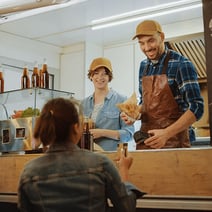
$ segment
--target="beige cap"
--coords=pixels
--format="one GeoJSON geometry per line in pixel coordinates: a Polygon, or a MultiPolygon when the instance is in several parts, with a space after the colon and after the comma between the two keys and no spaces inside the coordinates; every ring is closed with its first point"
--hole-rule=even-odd
{"type": "Polygon", "coordinates": [[[90,66],[89,70],[92,71],[97,70],[95,69],[102,67],[106,67],[111,73],[112,71],[112,66],[110,60],[106,59],[108,58],[101,57],[99,58],[97,58],[93,60],[90,66]]]}
{"type": "Polygon", "coordinates": [[[162,31],[161,25],[156,21],[152,20],[146,20],[142,22],[138,25],[137,26],[136,30],[136,34],[133,38],[133,40],[137,37],[141,35],[153,35],[158,32],[161,33],[162,31]]]}

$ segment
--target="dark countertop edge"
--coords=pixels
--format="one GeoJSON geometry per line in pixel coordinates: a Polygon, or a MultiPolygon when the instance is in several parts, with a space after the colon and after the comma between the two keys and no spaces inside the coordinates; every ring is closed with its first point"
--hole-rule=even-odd
{"type": "MultiPolygon", "coordinates": [[[[211,211],[212,209],[212,196],[181,196],[157,195],[144,195],[143,198],[137,200],[137,208],[147,208],[168,209],[179,209],[198,210],[211,211]]],[[[18,197],[16,193],[0,193],[0,202],[15,203],[17,203],[18,199],[18,197]]]]}

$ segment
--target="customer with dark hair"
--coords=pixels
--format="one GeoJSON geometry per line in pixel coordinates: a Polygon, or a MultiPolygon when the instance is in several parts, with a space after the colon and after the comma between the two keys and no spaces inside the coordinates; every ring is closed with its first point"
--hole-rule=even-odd
{"type": "Polygon", "coordinates": [[[113,161],[102,154],[78,148],[77,144],[82,134],[83,118],[82,112],[78,102],[74,100],[60,98],[56,98],[48,101],[44,106],[41,113],[36,122],[34,130],[34,138],[40,141],[44,147],[48,146],[48,150],[43,155],[28,162],[25,166],[20,178],[18,193],[18,205],[21,212],[74,212],[101,211],[103,212],[108,211],[109,208],[107,199],[110,199],[116,211],[127,212],[131,212],[135,211],[136,205],[136,199],[144,194],[129,182],[129,169],[132,163],[132,158],[123,155],[117,160],[119,172],[113,161]]]}

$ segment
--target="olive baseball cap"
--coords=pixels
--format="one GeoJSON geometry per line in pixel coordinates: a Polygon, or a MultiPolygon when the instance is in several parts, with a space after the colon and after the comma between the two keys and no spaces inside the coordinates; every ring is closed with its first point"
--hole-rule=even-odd
{"type": "Polygon", "coordinates": [[[146,20],[137,25],[136,32],[136,34],[133,38],[133,40],[139,36],[142,35],[153,35],[158,32],[161,33],[162,31],[161,25],[156,21],[152,20],[146,20]]]}
{"type": "Polygon", "coordinates": [[[93,71],[97,69],[98,68],[102,67],[106,67],[111,73],[112,71],[112,67],[111,63],[109,59],[103,57],[99,57],[99,58],[94,59],[91,64],[89,70],[89,71],[93,71]]]}

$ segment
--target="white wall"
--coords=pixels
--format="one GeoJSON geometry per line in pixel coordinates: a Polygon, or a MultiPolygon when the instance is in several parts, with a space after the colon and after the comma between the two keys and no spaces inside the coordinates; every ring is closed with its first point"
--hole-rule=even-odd
{"type": "Polygon", "coordinates": [[[84,49],[84,44],[79,44],[75,45],[72,45],[74,46],[64,48],[60,58],[61,60],[60,82],[60,89],[64,91],[67,91],[75,93],[75,98],[80,99],[84,96],[84,87],[85,81],[84,72],[85,68],[84,49]]]}
{"type": "Polygon", "coordinates": [[[193,19],[191,20],[174,23],[168,24],[166,25],[162,25],[163,30],[165,34],[165,38],[169,40],[175,39],[181,37],[190,36],[196,34],[205,32],[204,31],[203,19],[202,17],[200,18],[193,19]]]}
{"type": "Polygon", "coordinates": [[[110,84],[110,86],[121,94],[128,96],[130,96],[134,91],[134,84],[135,77],[134,72],[135,74],[134,67],[134,54],[133,45],[131,44],[125,44],[121,45],[105,47],[104,50],[104,56],[111,60],[113,71],[113,78],[110,84]]]}
{"type": "Polygon", "coordinates": [[[137,95],[138,99],[139,97],[139,77],[138,79],[139,71],[140,63],[143,59],[147,58],[146,57],[143,52],[141,52],[139,44],[137,42],[133,44],[134,48],[134,62],[135,70],[134,68],[135,72],[134,74],[135,76],[135,82],[134,87],[135,85],[135,91],[137,95]]]}
{"type": "Polygon", "coordinates": [[[93,59],[99,57],[103,56],[103,47],[99,45],[93,43],[87,42],[86,41],[85,48],[85,69],[84,74],[85,78],[84,91],[84,97],[86,97],[92,94],[94,90],[93,85],[93,83],[89,80],[87,76],[90,65],[93,59]]]}
{"type": "Polygon", "coordinates": [[[61,48],[45,44],[40,42],[36,42],[31,40],[19,37],[14,36],[6,33],[0,32],[1,47],[0,50],[0,56],[2,56],[17,60],[31,62],[32,64],[35,60],[39,62],[37,63],[42,63],[44,58],[46,58],[50,66],[54,68],[59,69],[60,67],[60,60],[59,55],[61,51],[61,48]]]}
{"type": "MultiPolygon", "coordinates": [[[[31,70],[36,60],[39,65],[43,63],[44,58],[46,58],[48,65],[50,73],[55,75],[55,88],[59,89],[59,78],[60,60],[60,56],[61,48],[56,47],[39,42],[37,42],[27,39],[19,37],[14,36],[0,31],[0,39],[1,43],[0,52],[0,64],[7,64],[11,66],[23,67],[26,63],[31,70]]],[[[7,90],[15,89],[19,89],[20,87],[19,79],[17,79],[17,74],[19,71],[18,69],[14,69],[14,75],[8,76],[8,78],[6,74],[5,82],[7,90]]],[[[9,68],[2,66],[5,71],[9,68]]]]}

